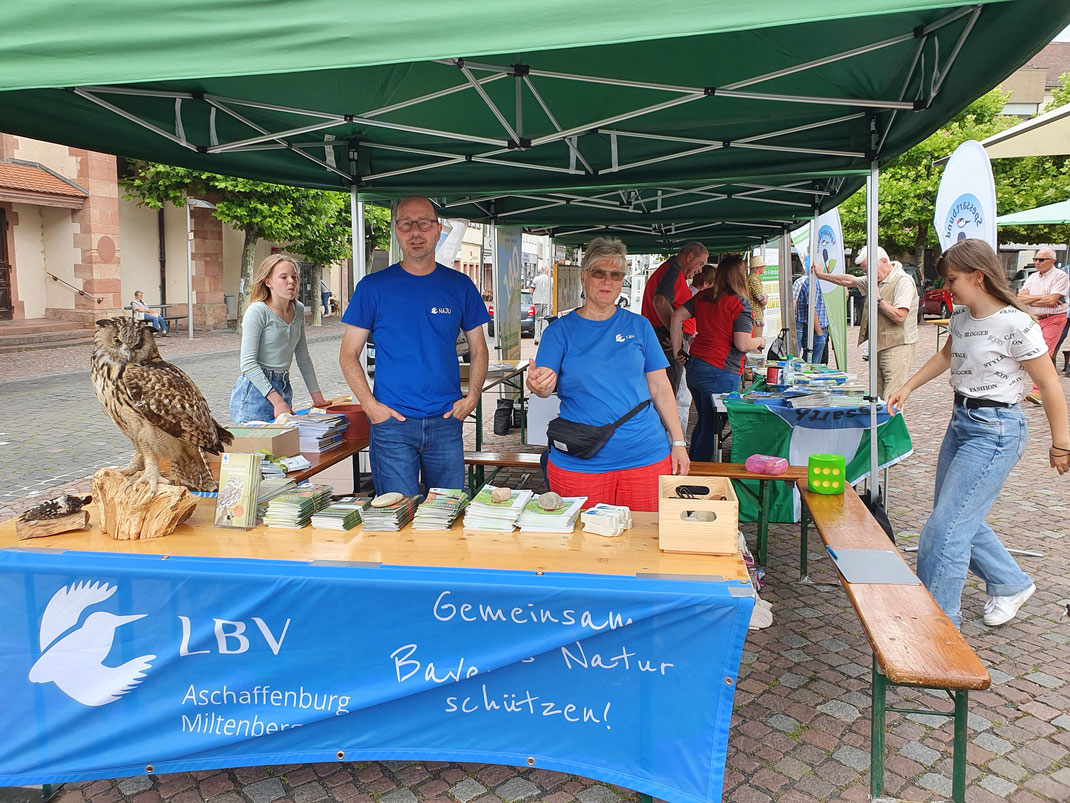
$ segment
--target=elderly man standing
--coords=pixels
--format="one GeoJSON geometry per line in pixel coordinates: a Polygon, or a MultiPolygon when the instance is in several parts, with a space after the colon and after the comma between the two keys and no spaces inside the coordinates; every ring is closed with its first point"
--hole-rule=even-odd
{"type": "Polygon", "coordinates": [[[698,242],[691,242],[684,245],[677,254],[658,267],[648,279],[643,295],[641,313],[652,325],[665,353],[669,366],[666,370],[674,395],[678,393],[684,368],[672,353],[669,328],[674,311],[693,297],[688,283],[704,266],[709,256],[707,248],[698,242]]]}
{"type": "Polygon", "coordinates": [[[533,283],[532,301],[535,308],[534,335],[534,343],[539,344],[541,334],[546,325],[546,317],[551,313],[552,299],[552,280],[549,274],[549,269],[548,265],[542,265],[539,274],[534,278],[533,283]]]}
{"type": "MultiPolygon", "coordinates": [[[[829,274],[819,267],[818,272],[822,279],[850,288],[855,287],[868,297],[860,331],[859,344],[870,339],[870,355],[877,360],[877,395],[886,399],[886,392],[897,390],[910,378],[918,340],[917,310],[918,306],[918,295],[915,283],[898,262],[891,262],[884,248],[877,247],[877,270],[878,290],[876,294],[868,293],[868,277],[857,277],[847,274],[829,274]],[[877,305],[877,334],[872,339],[868,330],[869,305],[875,301],[877,305]]],[[[863,246],[856,260],[857,265],[867,268],[867,251],[863,246]]]]}
{"type": "Polygon", "coordinates": [[[488,368],[488,351],[482,327],[489,319],[486,307],[470,277],[435,262],[435,251],[442,228],[432,203],[425,197],[409,197],[398,203],[394,224],[403,258],[400,262],[360,280],[342,319],[346,326],[339,359],[343,374],[370,419],[370,457],[372,478],[377,494],[396,492],[408,495],[420,493],[420,479],[426,487],[461,488],[464,482],[462,424],[478,402],[488,368]],[[463,329],[470,347],[471,361],[468,393],[462,397],[455,341],[463,329]],[[371,335],[377,350],[374,394],[358,358],[371,335]]]}
{"type": "MultiPolygon", "coordinates": [[[[1054,362],[1056,358],[1056,349],[1066,322],[1070,289],[1070,279],[1064,271],[1055,267],[1055,252],[1051,249],[1043,248],[1036,251],[1033,261],[1037,271],[1027,278],[1019,292],[1019,299],[1037,319],[1050,356],[1054,362]]],[[[1038,405],[1042,403],[1035,383],[1031,392],[1025,396],[1026,400],[1038,405]]]]}

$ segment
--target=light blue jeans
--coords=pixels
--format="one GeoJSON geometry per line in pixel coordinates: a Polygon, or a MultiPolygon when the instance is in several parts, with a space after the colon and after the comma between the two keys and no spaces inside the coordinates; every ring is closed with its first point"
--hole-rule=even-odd
{"type": "Polygon", "coordinates": [[[373,483],[377,494],[393,492],[409,495],[421,493],[420,483],[421,478],[426,490],[432,487],[449,488],[463,488],[465,480],[464,451],[462,437],[463,421],[452,416],[444,418],[440,415],[427,418],[408,417],[403,422],[391,417],[370,427],[370,465],[373,483]]]}
{"type": "Polygon", "coordinates": [[[827,339],[827,334],[818,335],[814,333],[814,342],[813,355],[810,355],[807,348],[808,331],[804,331],[803,326],[797,322],[797,335],[798,349],[803,359],[807,362],[812,364],[819,362],[824,352],[825,343],[827,339]]]}
{"type": "MultiPolygon", "coordinates": [[[[251,421],[273,421],[276,417],[272,403],[258,390],[246,376],[241,374],[233,387],[229,405],[231,421],[235,425],[241,425],[251,421]]],[[[293,394],[288,372],[281,372],[266,370],[264,372],[273,389],[283,397],[287,404],[291,404],[293,394]]]]}
{"type": "Polygon", "coordinates": [[[718,430],[718,414],[711,394],[731,393],[740,389],[741,375],[720,369],[698,357],[689,357],[686,364],[686,382],[696,406],[697,418],[689,450],[689,458],[694,461],[712,461],[714,452],[714,440],[718,430]]]}
{"type": "Polygon", "coordinates": [[[918,576],[951,621],[958,627],[961,623],[961,597],[968,569],[985,582],[988,596],[1005,596],[1017,594],[1032,585],[1033,580],[1023,572],[985,520],[1008,475],[1024,453],[1027,439],[1027,423],[1019,407],[967,409],[956,403],[938,458],[933,511],[921,532],[918,553],[918,576]]]}

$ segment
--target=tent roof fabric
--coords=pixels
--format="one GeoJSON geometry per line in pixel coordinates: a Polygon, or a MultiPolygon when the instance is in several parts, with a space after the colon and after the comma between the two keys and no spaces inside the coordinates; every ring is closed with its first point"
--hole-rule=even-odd
{"type": "Polygon", "coordinates": [[[990,158],[1006,158],[1048,155],[1070,155],[1070,103],[1025,121],[985,139],[980,144],[984,147],[990,158]]]}
{"type": "Polygon", "coordinates": [[[996,222],[997,226],[1024,225],[1040,225],[1044,224],[1057,225],[1070,223],[1070,200],[1056,203],[997,217],[996,222]]]}
{"type": "Polygon", "coordinates": [[[669,242],[668,227],[720,223],[717,236],[747,244],[837,204],[859,187],[873,160],[885,162],[918,142],[1047,43],[1070,19],[1066,0],[1011,0],[970,5],[944,0],[767,0],[623,0],[548,0],[536,4],[505,0],[336,4],[331,0],[251,4],[246,0],[171,0],[148,15],[131,0],[100,0],[70,15],[67,0],[0,6],[0,129],[36,138],[226,174],[310,187],[357,190],[369,199],[424,194],[473,218],[544,228],[563,238],[586,236],[578,230],[597,224],[634,227],[611,233],[669,242]],[[658,192],[682,203],[657,203],[658,192]]]}

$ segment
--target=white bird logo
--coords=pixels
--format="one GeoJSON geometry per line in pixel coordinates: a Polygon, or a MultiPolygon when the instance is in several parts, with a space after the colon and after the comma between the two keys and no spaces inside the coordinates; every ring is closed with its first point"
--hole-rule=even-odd
{"type": "Polygon", "coordinates": [[[76,701],[88,706],[101,706],[115,701],[140,684],[156,655],[143,655],[116,667],[107,666],[103,664],[112,648],[116,629],[125,624],[144,618],[146,614],[120,616],[106,611],[96,611],[89,614],[79,628],[72,630],[84,610],[111,597],[118,588],[99,582],[80,582],[62,588],[53,595],[43,612],[40,628],[40,646],[43,652],[29,672],[29,681],[37,683],[54,682],[60,690],[76,701]]]}

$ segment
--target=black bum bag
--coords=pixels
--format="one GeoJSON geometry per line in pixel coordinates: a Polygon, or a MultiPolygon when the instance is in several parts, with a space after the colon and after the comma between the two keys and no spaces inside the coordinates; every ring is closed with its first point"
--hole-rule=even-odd
{"type": "Polygon", "coordinates": [[[558,416],[549,422],[547,432],[549,443],[557,450],[570,456],[582,459],[589,459],[595,456],[613,435],[616,429],[644,410],[651,400],[644,400],[615,422],[601,426],[579,423],[558,416]]]}

